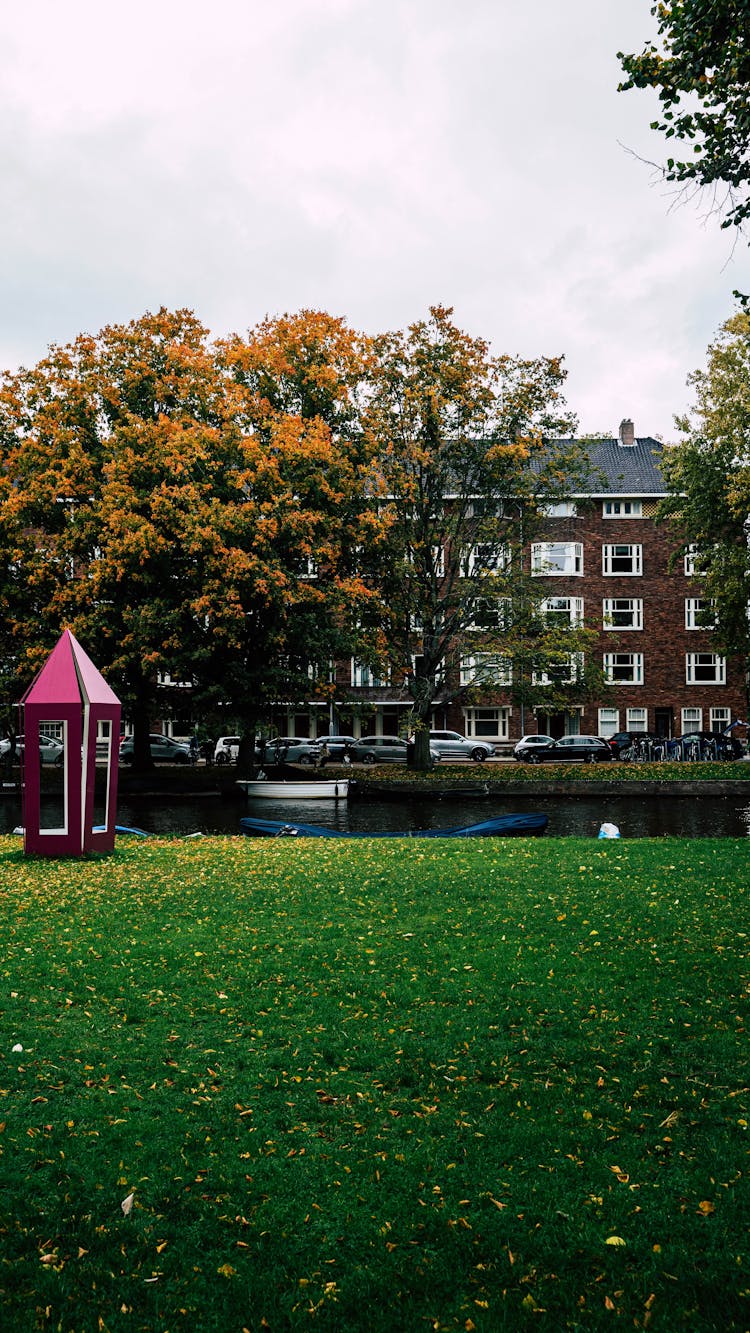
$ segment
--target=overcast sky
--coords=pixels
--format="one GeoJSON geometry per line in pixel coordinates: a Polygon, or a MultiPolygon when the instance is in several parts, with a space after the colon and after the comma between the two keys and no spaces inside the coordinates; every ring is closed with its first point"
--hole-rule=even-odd
{"type": "Polygon", "coordinates": [[[649,93],[618,94],[617,50],[638,50],[654,31],[647,0],[263,0],[127,0],[27,0],[0,11],[0,368],[34,363],[49,346],[161,307],[191,307],[214,335],[245,330],[266,314],[320,307],[371,333],[405,326],[439,303],[453,306],[458,325],[488,339],[496,353],[566,355],[567,397],[584,431],[616,432],[621,417],[632,416],[637,433],[675,438],[672,417],[690,404],[686,375],[705,362],[706,347],[734,308],[732,289],[750,290],[749,249],[707,216],[707,203],[680,206],[639,157],[663,160],[666,145],[648,127],[657,103],[649,93]]]}

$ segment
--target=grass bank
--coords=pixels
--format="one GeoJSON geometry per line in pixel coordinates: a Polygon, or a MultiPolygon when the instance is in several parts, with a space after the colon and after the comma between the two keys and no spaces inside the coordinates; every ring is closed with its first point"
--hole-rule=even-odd
{"type": "Polygon", "coordinates": [[[714,762],[683,763],[679,762],[628,763],[613,762],[590,764],[553,764],[501,763],[454,765],[438,764],[427,774],[416,772],[400,764],[350,770],[363,787],[396,781],[405,788],[438,790],[455,786],[485,784],[492,790],[547,789],[556,785],[570,787],[608,786],[616,789],[639,785],[650,790],[654,787],[750,784],[750,763],[714,762]]]}
{"type": "Polygon", "coordinates": [[[430,844],[224,840],[123,842],[112,857],[70,862],[28,861],[8,838],[0,840],[0,1176],[0,1326],[19,1333],[43,1328],[90,1333],[315,1329],[341,1331],[647,1328],[741,1331],[750,1327],[747,998],[748,866],[746,841],[495,840],[430,844]]]}

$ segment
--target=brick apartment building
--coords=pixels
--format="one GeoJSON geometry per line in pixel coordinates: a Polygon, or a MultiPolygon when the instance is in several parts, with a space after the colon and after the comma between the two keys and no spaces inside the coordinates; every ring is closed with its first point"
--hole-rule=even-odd
{"type": "MultiPolygon", "coordinates": [[[[623,730],[678,737],[696,730],[721,731],[732,720],[746,717],[747,700],[744,664],[716,653],[706,623],[711,611],[701,593],[700,578],[689,557],[670,563],[676,544],[667,526],[654,523],[658,502],[667,494],[660,468],[662,445],[652,438],[635,438],[633,424],[623,420],[618,437],[589,443],[591,489],[549,509],[542,531],[525,554],[532,574],[540,577],[549,609],[597,632],[596,654],[609,682],[603,697],[552,715],[515,704],[507,687],[497,684],[479,700],[460,688],[468,679],[468,658],[458,663],[459,680],[446,679],[443,702],[435,703],[433,725],[509,747],[523,734],[539,731],[554,735],[589,733],[607,736],[623,730]]],[[[333,705],[311,701],[309,709],[277,709],[272,722],[280,735],[323,735],[331,730],[353,735],[396,734],[411,704],[406,690],[379,681],[369,669],[351,661],[336,666],[336,699],[333,705]]]]}

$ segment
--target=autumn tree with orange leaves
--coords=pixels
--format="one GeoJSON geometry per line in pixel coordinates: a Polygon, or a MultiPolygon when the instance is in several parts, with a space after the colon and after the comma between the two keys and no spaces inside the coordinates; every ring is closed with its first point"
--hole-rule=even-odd
{"type": "Polygon", "coordinates": [[[117,690],[134,725],[135,765],[149,767],[148,734],[155,714],[159,673],[192,683],[192,700],[208,712],[230,703],[232,717],[251,735],[274,699],[308,697],[313,675],[324,691],[329,658],[351,648],[355,607],[373,599],[354,569],[352,553],[375,529],[360,484],[365,437],[351,428],[351,402],[364,345],[339,321],[309,313],[263,325],[247,337],[215,345],[191,311],[162,311],[52,350],[36,367],[5,376],[0,387],[0,572],[6,641],[19,693],[65,625],[72,629],[117,690]]]}

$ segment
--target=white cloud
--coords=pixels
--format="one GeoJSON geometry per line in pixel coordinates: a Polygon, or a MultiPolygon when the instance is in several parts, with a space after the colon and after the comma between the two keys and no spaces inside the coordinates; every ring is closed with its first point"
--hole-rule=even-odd
{"type": "Polygon", "coordinates": [[[651,108],[647,94],[618,94],[617,49],[637,49],[652,31],[648,2],[602,6],[600,1],[510,0],[292,0],[217,0],[211,8],[192,0],[133,0],[126,9],[91,0],[39,1],[0,14],[0,157],[6,203],[0,218],[0,363],[10,366],[39,357],[47,345],[160,306],[190,306],[216,334],[247,327],[267,313],[320,305],[371,331],[402,326],[438,302],[455,305],[457,322],[489,339],[496,351],[567,354],[569,399],[586,430],[613,426],[631,414],[640,433],[671,433],[671,416],[688,402],[685,380],[732,306],[732,287],[748,287],[748,249],[740,245],[728,266],[732,240],[691,206],[675,210],[636,155],[658,157],[664,146],[648,130],[651,108]]]}

